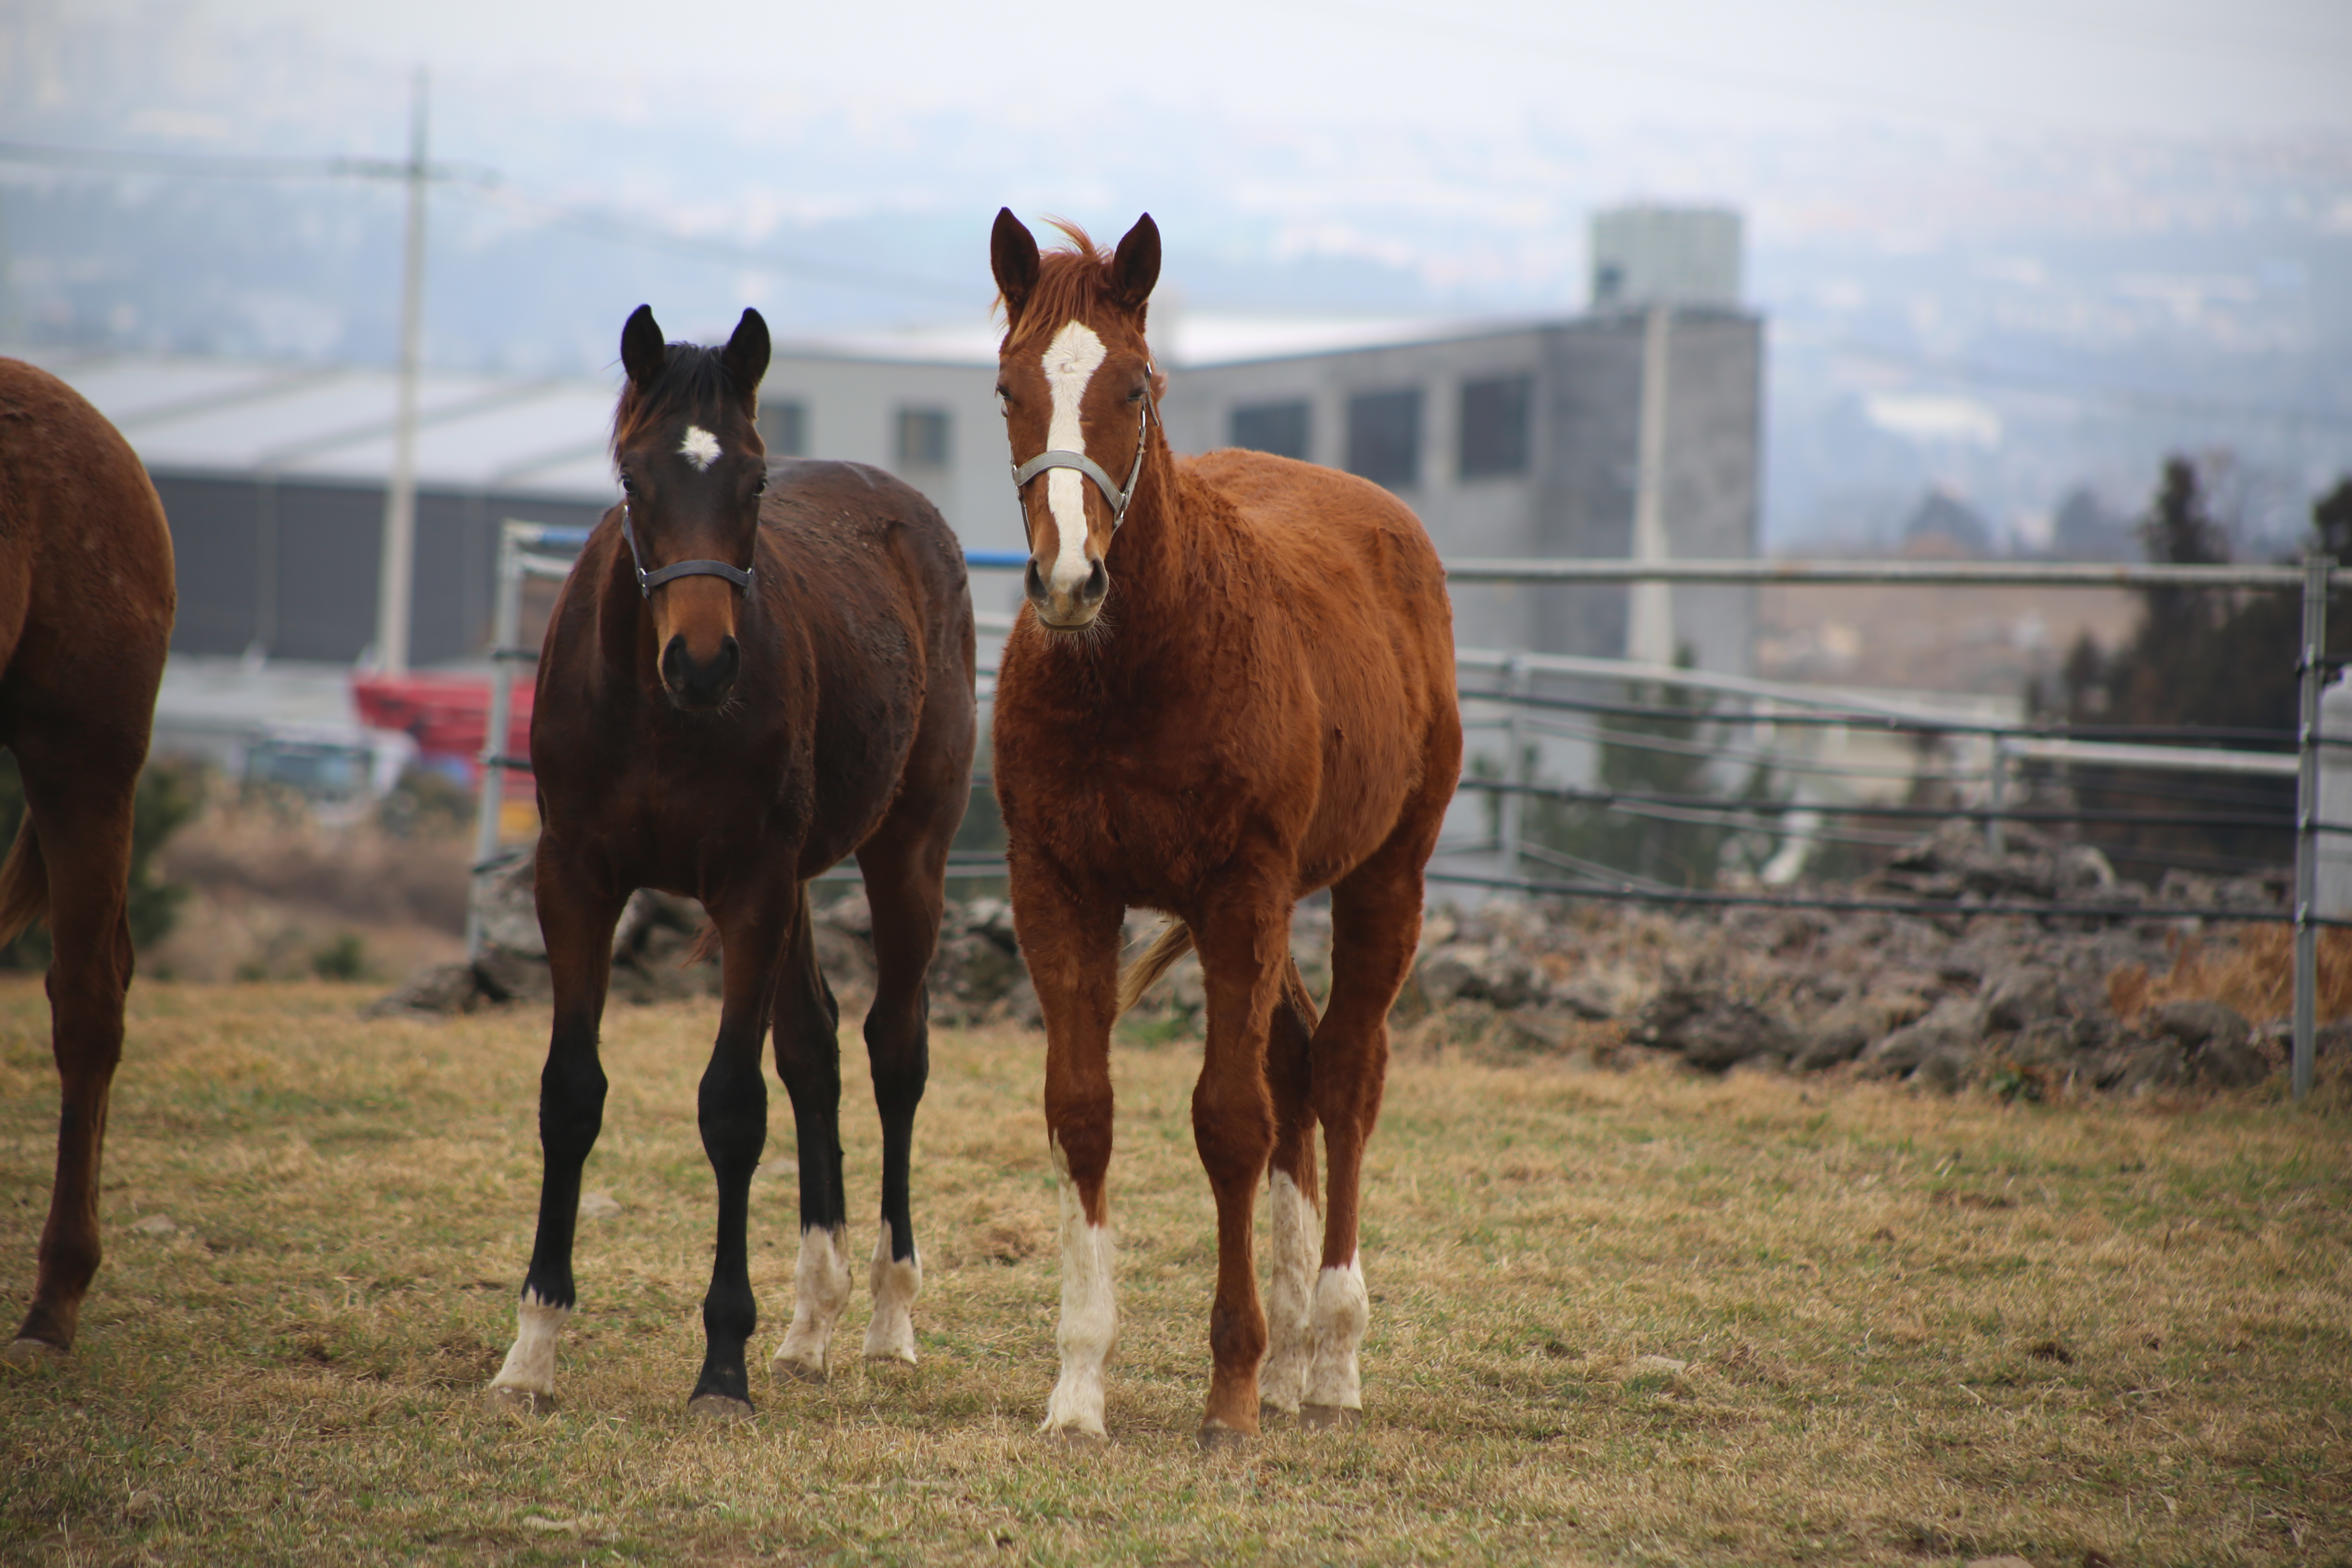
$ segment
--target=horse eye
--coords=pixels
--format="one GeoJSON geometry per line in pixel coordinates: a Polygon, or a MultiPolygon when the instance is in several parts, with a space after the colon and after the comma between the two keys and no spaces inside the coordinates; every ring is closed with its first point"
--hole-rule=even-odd
{"type": "Polygon", "coordinates": [[[766,478],[763,474],[755,483],[752,494],[756,496],[764,494],[768,482],[766,478]]]}
{"type": "Polygon", "coordinates": [[[635,495],[635,486],[633,477],[625,470],[620,477],[620,486],[625,494],[635,495]]]}
{"type": "Polygon", "coordinates": [[[1130,404],[1140,402],[1144,396],[1144,389],[1139,385],[1129,393],[1127,399],[1130,404]]]}

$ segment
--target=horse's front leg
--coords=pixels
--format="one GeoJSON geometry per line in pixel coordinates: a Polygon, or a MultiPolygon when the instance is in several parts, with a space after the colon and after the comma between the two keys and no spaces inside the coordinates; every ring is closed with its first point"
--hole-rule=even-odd
{"type": "Polygon", "coordinates": [[[1076,888],[1022,857],[1013,861],[1010,881],[1017,933],[1038,997],[1047,1036],[1045,1104],[1050,1152],[1059,1181],[1061,1291],[1058,1330],[1059,1373],[1041,1430],[1071,1443],[1106,1442],[1104,1371],[1117,1338],[1112,1243],[1108,1216],[1107,1173],[1112,1147],[1113,1095],[1108,1065],[1109,1033],[1116,1017],[1118,952],[1123,906],[1095,889],[1076,888]]]}
{"type": "Polygon", "coordinates": [[[1213,889],[1199,914],[1193,935],[1202,967],[1207,1003],[1203,1065],[1192,1101],[1196,1143],[1214,1194],[1218,1221],[1218,1274],[1211,1320],[1212,1382],[1198,1437],[1203,1448],[1230,1444],[1259,1432],[1259,1367],[1268,1341],[1254,1268],[1252,1235],[1255,1190],[1275,1144],[1276,1119],[1265,1059],[1271,1015],[1290,970],[1287,942],[1291,882],[1287,876],[1243,872],[1213,889]]]}
{"type": "Polygon", "coordinates": [[[599,1134],[607,1082],[599,1059],[599,1032],[609,979],[611,938],[626,895],[566,855],[553,835],[541,837],[537,862],[535,896],[551,966],[554,1006],[550,1047],[541,1077],[539,1116],[543,1158],[542,1185],[536,1237],[518,1310],[518,1332],[504,1363],[490,1385],[493,1399],[523,1410],[545,1410],[554,1401],[555,1350],[562,1324],[577,1302],[572,1265],[583,1165],[599,1134]]]}
{"type": "Polygon", "coordinates": [[[717,1184],[718,1215],[713,1272],[703,1306],[707,1356],[688,1406],[698,1414],[732,1417],[752,1414],[744,1350],[757,1324],[756,1301],[749,1280],[747,1232],[750,1187],[766,1140],[766,1089],[759,1060],[782,962],[795,942],[805,943],[805,899],[799,883],[787,878],[722,901],[712,911],[722,942],[723,1004],[718,1037],[698,1094],[698,1123],[717,1184]]]}

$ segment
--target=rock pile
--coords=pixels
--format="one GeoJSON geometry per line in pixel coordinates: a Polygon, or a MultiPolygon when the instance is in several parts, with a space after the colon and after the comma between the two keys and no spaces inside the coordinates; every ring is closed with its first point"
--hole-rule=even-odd
{"type": "MultiPolygon", "coordinates": [[[[2284,887],[2272,880],[2171,878],[2153,891],[2118,879],[2097,851],[2014,829],[1996,854],[1971,824],[1954,822],[1901,851],[1869,882],[1841,894],[1948,906],[1932,914],[1738,907],[1686,911],[1615,904],[1490,901],[1470,910],[1433,909],[1399,1011],[1400,1024],[1430,1038],[1505,1038],[1519,1050],[1586,1050],[1600,1058],[1662,1055],[1710,1073],[1742,1068],[1895,1079],[1942,1091],[1979,1083],[2019,1096],[2250,1085],[2284,1062],[2282,1021],[2253,1021],[2219,1000],[2178,997],[2147,1005],[2148,977],[2170,972],[2198,922],[2166,911],[2187,907],[2275,910],[2284,918],[2284,887]],[[2029,902],[2115,906],[2126,919],[1983,914],[1977,906],[2029,902]]],[[[1007,905],[997,898],[950,903],[928,982],[934,1020],[950,1026],[1040,1022],[1007,905]]],[[[480,961],[429,972],[377,1005],[384,1013],[449,1013],[549,994],[527,860],[488,883],[481,910],[489,944],[480,961]]],[[[641,1002],[717,992],[716,961],[686,964],[705,919],[693,902],[639,893],[614,935],[614,995],[641,1002]]],[[[862,1008],[875,984],[871,909],[854,882],[817,907],[817,955],[848,1016],[862,1008]]],[[[1205,998],[1197,962],[1187,958],[1145,999],[1144,1026],[1161,1036],[1197,1033],[1205,998]]],[[[1328,987],[1328,909],[1307,905],[1295,917],[1292,951],[1312,992],[1328,987]]],[[[1138,914],[1129,922],[1130,943],[1150,938],[1158,918],[1138,914]]]]}

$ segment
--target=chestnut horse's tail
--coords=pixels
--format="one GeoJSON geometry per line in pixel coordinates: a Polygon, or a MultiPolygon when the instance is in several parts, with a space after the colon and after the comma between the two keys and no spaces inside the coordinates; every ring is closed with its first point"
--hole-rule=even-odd
{"type": "Polygon", "coordinates": [[[14,844],[4,865],[0,865],[0,946],[5,946],[47,912],[49,887],[44,858],[29,811],[23,818],[14,844]]]}
{"type": "Polygon", "coordinates": [[[1172,918],[1143,954],[1122,970],[1119,979],[1116,1016],[1123,1015],[1136,1005],[1150,986],[1160,980],[1175,963],[1193,949],[1193,936],[1186,923],[1172,918]]]}

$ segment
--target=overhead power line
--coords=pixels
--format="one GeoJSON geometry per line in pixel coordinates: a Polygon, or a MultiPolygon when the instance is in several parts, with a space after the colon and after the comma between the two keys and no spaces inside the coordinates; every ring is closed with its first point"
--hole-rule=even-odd
{"type": "MultiPolygon", "coordinates": [[[[425,165],[425,178],[529,214],[539,223],[614,243],[632,245],[707,262],[791,276],[834,287],[971,304],[974,290],[944,280],[872,268],[816,260],[794,255],[679,233],[658,226],[534,196],[514,187],[499,170],[482,165],[436,161],[425,165]]],[[[292,157],[198,154],[60,146],[0,140],[0,163],[47,168],[98,176],[162,176],[268,180],[319,179],[407,180],[411,170],[406,160],[356,157],[292,157]]]]}

